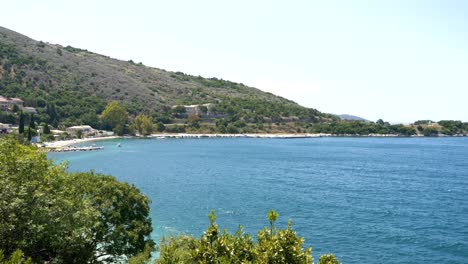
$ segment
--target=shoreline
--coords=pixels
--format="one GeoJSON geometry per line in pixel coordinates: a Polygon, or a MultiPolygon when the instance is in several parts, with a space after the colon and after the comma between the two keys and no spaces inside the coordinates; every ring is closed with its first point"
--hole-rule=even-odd
{"type": "Polygon", "coordinates": [[[89,142],[101,141],[105,140],[109,140],[114,139],[121,138],[123,137],[115,136],[110,136],[108,137],[87,138],[80,139],[62,140],[50,142],[44,142],[45,148],[50,149],[60,149],[65,148],[78,144],[89,142]]]}
{"type": "MultiPolygon", "coordinates": [[[[370,138],[368,137],[377,138],[422,138],[428,136],[419,135],[405,136],[394,134],[372,134],[366,135],[342,134],[329,134],[321,133],[313,134],[309,133],[305,134],[284,134],[276,133],[268,134],[270,133],[252,134],[218,134],[198,133],[194,134],[184,133],[159,133],[157,134],[152,134],[146,137],[138,136],[114,136],[91,138],[76,139],[47,142],[43,142],[43,147],[51,151],[61,151],[69,149],[74,145],[83,143],[116,139],[140,138],[157,139],[168,139],[201,138],[254,138],[277,139],[288,139],[311,138],[333,137],[352,138],[370,138]]],[[[458,135],[448,136],[444,135],[436,137],[465,137],[468,135],[458,135]]]]}

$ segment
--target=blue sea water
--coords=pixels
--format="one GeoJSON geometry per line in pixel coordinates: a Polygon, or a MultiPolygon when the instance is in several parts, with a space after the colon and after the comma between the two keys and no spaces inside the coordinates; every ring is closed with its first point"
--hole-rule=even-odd
{"type": "Polygon", "coordinates": [[[247,232],[253,233],[267,225],[266,212],[273,208],[279,212],[278,226],[284,227],[290,217],[293,227],[305,240],[306,246],[312,246],[315,262],[321,254],[332,252],[344,263],[468,263],[468,138],[323,138],[301,139],[242,139],[180,139],[152,140],[136,139],[107,141],[95,143],[105,147],[103,151],[71,153],[51,153],[48,157],[58,160],[68,160],[70,171],[93,171],[113,175],[120,180],[134,184],[152,199],[151,214],[155,231],[152,236],[158,241],[162,235],[184,233],[200,236],[208,225],[207,214],[215,208],[220,226],[234,232],[241,223],[247,232]],[[122,148],[116,146],[120,141],[122,148]]]}

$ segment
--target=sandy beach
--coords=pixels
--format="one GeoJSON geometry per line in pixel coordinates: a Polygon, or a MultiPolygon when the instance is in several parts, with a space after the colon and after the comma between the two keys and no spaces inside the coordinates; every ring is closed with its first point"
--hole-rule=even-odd
{"type": "Polygon", "coordinates": [[[63,148],[82,143],[98,141],[115,139],[121,137],[115,136],[110,136],[108,137],[86,138],[82,139],[78,139],[66,140],[50,142],[45,142],[44,144],[46,148],[56,149],[57,148],[63,148]]]}

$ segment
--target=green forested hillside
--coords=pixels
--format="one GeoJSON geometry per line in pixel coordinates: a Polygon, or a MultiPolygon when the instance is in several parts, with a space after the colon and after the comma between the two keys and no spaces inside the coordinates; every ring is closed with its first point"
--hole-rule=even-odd
{"type": "Polygon", "coordinates": [[[50,117],[47,112],[47,105],[55,107],[59,123],[66,125],[87,123],[101,113],[108,102],[119,101],[126,105],[131,115],[135,116],[139,113],[144,113],[169,123],[178,117],[170,112],[172,106],[211,103],[215,104],[212,123],[219,119],[241,121],[247,123],[275,123],[280,130],[283,123],[294,127],[297,122],[318,123],[337,119],[332,115],[324,114],[316,110],[303,107],[289,100],[241,84],[214,78],[197,77],[178,72],[171,72],[160,69],[148,67],[131,61],[122,61],[81,49],[36,41],[13,31],[0,27],[0,95],[7,97],[18,97],[24,99],[27,105],[38,108],[38,121],[47,121],[50,117]]]}

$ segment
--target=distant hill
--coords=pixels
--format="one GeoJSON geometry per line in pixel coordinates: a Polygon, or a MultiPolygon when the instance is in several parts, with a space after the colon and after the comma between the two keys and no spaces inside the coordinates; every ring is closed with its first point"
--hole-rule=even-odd
{"type": "Polygon", "coordinates": [[[342,114],[340,115],[336,115],[339,117],[343,120],[347,120],[364,121],[369,121],[365,119],[364,118],[352,115],[346,114],[342,114]]]}
{"type": "Polygon", "coordinates": [[[18,97],[24,99],[28,106],[37,107],[39,121],[48,120],[46,105],[54,105],[61,123],[69,125],[83,123],[101,112],[109,101],[119,101],[126,105],[131,115],[145,113],[172,123],[177,117],[169,114],[173,105],[192,105],[214,103],[213,113],[214,119],[228,118],[232,121],[257,124],[266,123],[294,124],[327,122],[337,119],[332,115],[322,113],[315,109],[307,108],[287,99],[242,84],[215,78],[206,78],[149,67],[130,61],[122,61],[82,49],[37,41],[0,26],[0,95],[7,97],[18,97]]]}

